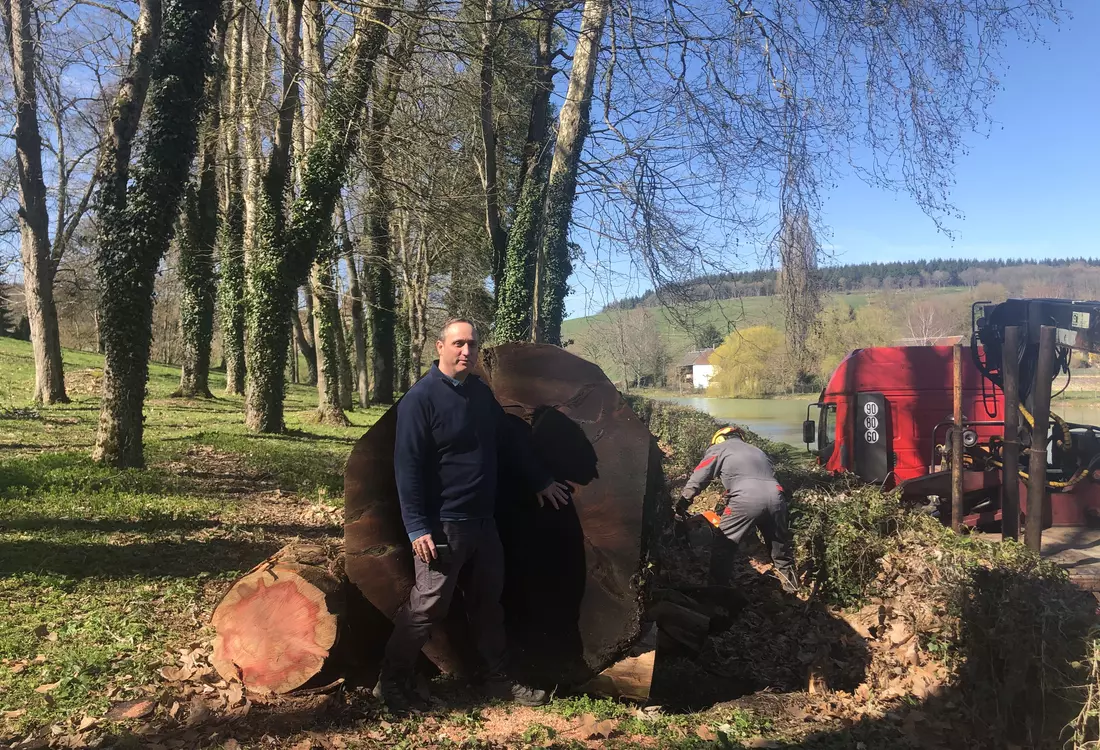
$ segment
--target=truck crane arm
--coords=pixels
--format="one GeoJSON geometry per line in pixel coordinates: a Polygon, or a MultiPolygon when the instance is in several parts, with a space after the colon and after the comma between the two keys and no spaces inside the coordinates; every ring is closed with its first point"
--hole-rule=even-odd
{"type": "MultiPolygon", "coordinates": [[[[1013,298],[999,304],[975,303],[973,316],[974,321],[971,351],[976,365],[985,378],[1003,390],[1003,365],[1005,358],[1015,356],[1019,365],[1019,395],[1020,410],[1029,431],[1034,428],[1031,412],[1034,408],[1032,390],[1039,359],[1039,334],[1042,326],[1055,326],[1057,345],[1052,376],[1069,375],[1070,354],[1075,350],[1090,353],[1100,353],[1100,302],[1041,298],[1013,298]],[[1011,353],[1005,350],[1005,329],[1016,325],[1021,331],[1019,350],[1011,353]]],[[[1061,464],[1065,480],[1050,482],[1051,489],[1067,489],[1100,468],[1100,429],[1090,425],[1069,424],[1053,413],[1056,462],[1061,464]]]]}

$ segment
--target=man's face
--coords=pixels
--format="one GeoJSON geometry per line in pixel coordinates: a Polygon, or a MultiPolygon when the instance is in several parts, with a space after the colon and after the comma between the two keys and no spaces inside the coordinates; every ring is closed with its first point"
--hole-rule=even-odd
{"type": "Polygon", "coordinates": [[[449,376],[458,378],[465,375],[477,365],[478,345],[475,332],[472,326],[466,323],[453,323],[443,333],[443,338],[436,342],[440,370],[449,376]]]}

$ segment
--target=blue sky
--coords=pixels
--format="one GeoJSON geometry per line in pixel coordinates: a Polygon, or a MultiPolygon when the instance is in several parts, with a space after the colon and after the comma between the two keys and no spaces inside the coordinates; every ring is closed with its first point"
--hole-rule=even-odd
{"type": "MultiPolygon", "coordinates": [[[[1100,257],[1100,127],[1100,78],[1096,58],[1100,29],[1100,0],[1070,0],[1065,4],[1074,17],[1044,31],[1045,43],[1010,42],[1003,52],[1002,86],[989,112],[992,122],[985,131],[969,134],[965,140],[968,153],[958,158],[951,198],[963,217],[946,221],[954,237],[941,233],[909,196],[873,189],[854,176],[844,176],[825,195],[822,218],[832,235],[827,239],[836,263],[922,259],[934,257],[1100,257]]],[[[580,288],[566,302],[569,317],[594,313],[604,301],[580,288]]],[[[627,293],[639,292],[636,283],[627,293]]]]}

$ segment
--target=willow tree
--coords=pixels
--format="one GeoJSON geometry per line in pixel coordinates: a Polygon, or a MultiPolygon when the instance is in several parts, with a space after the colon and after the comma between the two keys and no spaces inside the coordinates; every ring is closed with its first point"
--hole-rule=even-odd
{"type": "Polygon", "coordinates": [[[120,467],[143,465],[143,408],[152,335],[153,286],[158,266],[168,247],[197,145],[198,128],[205,104],[204,88],[212,57],[212,32],[219,7],[217,0],[172,0],[164,7],[162,40],[152,62],[145,122],[141,137],[141,155],[128,185],[119,182],[116,175],[103,187],[124,190],[119,201],[119,193],[100,200],[97,267],[101,290],[101,325],[105,354],[103,396],[94,459],[120,467]]]}
{"type": "Polygon", "coordinates": [[[392,9],[388,3],[364,8],[358,16],[355,31],[341,60],[319,124],[316,139],[306,156],[299,194],[292,204],[287,226],[273,221],[257,230],[258,238],[248,265],[248,289],[247,342],[248,392],[246,400],[246,424],[258,432],[281,432],[285,427],[283,405],[286,366],[294,297],[309,273],[317,248],[331,241],[333,213],[357,139],[363,106],[374,71],[374,64],[387,36],[392,9]]]}

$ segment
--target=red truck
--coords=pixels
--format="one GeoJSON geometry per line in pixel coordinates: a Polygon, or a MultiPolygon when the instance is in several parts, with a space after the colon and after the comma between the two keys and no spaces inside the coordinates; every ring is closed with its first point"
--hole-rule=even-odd
{"type": "MultiPolygon", "coordinates": [[[[869,482],[888,488],[901,487],[904,497],[941,503],[941,513],[949,517],[950,478],[944,446],[948,446],[953,414],[953,352],[950,346],[869,347],[851,352],[832,374],[817,403],[809,405],[803,431],[803,441],[817,453],[819,463],[833,472],[850,472],[869,482]]],[[[969,348],[963,350],[963,399],[965,460],[964,483],[966,522],[971,527],[999,525],[1001,473],[998,461],[1004,430],[1004,399],[1002,391],[983,374],[969,348]]],[[[1044,510],[1044,525],[1079,526],[1100,518],[1100,486],[1091,481],[1081,481],[1062,491],[1053,493],[1044,510]]],[[[1054,424],[1049,481],[1055,487],[1073,473],[1079,461],[1056,456],[1063,429],[1075,437],[1078,448],[1084,448],[1095,428],[1058,422],[1054,424]]],[[[1021,481],[1021,497],[1027,494],[1021,481]]]]}

